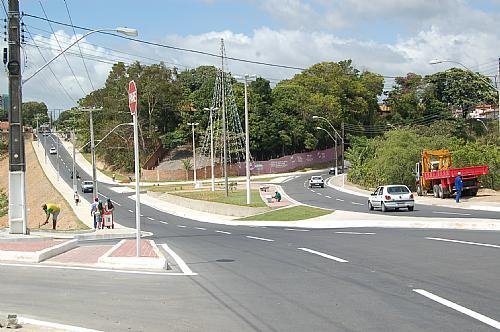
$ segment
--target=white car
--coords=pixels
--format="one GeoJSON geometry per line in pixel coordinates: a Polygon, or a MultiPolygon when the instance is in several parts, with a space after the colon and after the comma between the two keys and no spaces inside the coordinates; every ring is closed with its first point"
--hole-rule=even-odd
{"type": "Polygon", "coordinates": [[[93,192],[93,181],[85,180],[87,181],[82,181],[81,185],[81,189],[83,193],[89,192],[93,192]]]}
{"type": "Polygon", "coordinates": [[[55,147],[51,147],[49,151],[50,154],[57,154],[57,149],[55,147]]]}
{"type": "Polygon", "coordinates": [[[311,188],[316,186],[319,187],[324,188],[324,181],[322,177],[323,176],[312,176],[309,181],[309,187],[311,188]]]}
{"type": "Polygon", "coordinates": [[[392,209],[397,211],[401,208],[405,208],[409,211],[414,211],[414,199],[413,195],[407,186],[403,185],[388,185],[386,186],[380,186],[369,196],[368,201],[368,206],[369,210],[373,210],[376,208],[380,208],[382,212],[392,209]]]}

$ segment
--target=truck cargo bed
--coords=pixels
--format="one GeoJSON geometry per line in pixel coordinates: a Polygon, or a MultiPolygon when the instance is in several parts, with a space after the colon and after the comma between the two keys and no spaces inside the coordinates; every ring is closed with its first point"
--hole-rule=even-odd
{"type": "Polygon", "coordinates": [[[428,172],[424,172],[422,175],[425,180],[434,180],[448,178],[455,178],[461,171],[461,175],[464,179],[488,174],[488,166],[471,166],[469,167],[457,168],[453,168],[445,170],[440,170],[428,172]]]}

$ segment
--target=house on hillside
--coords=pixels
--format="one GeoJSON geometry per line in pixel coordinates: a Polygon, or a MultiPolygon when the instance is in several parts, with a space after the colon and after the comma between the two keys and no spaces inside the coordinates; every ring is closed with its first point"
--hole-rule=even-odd
{"type": "Polygon", "coordinates": [[[485,104],[483,105],[476,105],[474,110],[468,114],[468,118],[475,119],[498,119],[498,108],[496,108],[492,105],[485,104]]]}

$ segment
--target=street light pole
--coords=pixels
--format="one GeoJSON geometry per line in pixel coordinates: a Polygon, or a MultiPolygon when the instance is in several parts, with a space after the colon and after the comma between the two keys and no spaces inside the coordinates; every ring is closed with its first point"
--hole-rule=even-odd
{"type": "MultiPolygon", "coordinates": [[[[344,146],[344,140],[343,136],[340,135],[328,119],[324,118],[326,117],[318,116],[315,115],[311,117],[314,119],[322,119],[328,123],[336,135],[338,137],[341,139],[342,147],[344,146]]],[[[342,149],[342,171],[343,173],[345,169],[344,160],[343,155],[344,157],[344,152],[342,149]]],[[[338,169],[337,171],[337,166],[335,170],[335,175],[337,175],[338,169]]],[[[319,128],[318,126],[317,128],[319,128]]],[[[337,149],[336,150],[337,152],[337,149]]],[[[337,161],[337,158],[336,159],[337,161]]]]}
{"type": "Polygon", "coordinates": [[[217,107],[212,107],[210,108],[204,108],[205,111],[209,111],[210,127],[210,145],[211,165],[211,191],[215,191],[215,184],[214,163],[214,147],[213,126],[213,111],[217,111],[220,109],[217,107]]]}
{"type": "Polygon", "coordinates": [[[193,151],[193,168],[194,172],[193,174],[194,186],[196,190],[197,181],[196,164],[196,155],[195,148],[196,150],[195,143],[195,126],[199,125],[199,123],[195,122],[197,123],[187,123],[188,125],[192,127],[192,133],[193,151]]]}
{"type": "Polygon", "coordinates": [[[335,145],[335,175],[337,175],[338,160],[337,151],[337,141],[328,131],[321,127],[316,127],[316,129],[325,131],[334,141],[335,145]]]}
{"type": "Polygon", "coordinates": [[[488,129],[486,125],[481,119],[477,118],[476,117],[476,121],[481,122],[484,127],[486,131],[487,133],[488,131],[488,129]]]}
{"type": "Polygon", "coordinates": [[[94,137],[93,118],[93,110],[89,109],[90,132],[90,141],[92,169],[93,190],[95,194],[95,197],[99,198],[98,193],[97,183],[96,168],[95,147],[94,137]]]}
{"type": "Polygon", "coordinates": [[[255,77],[255,75],[251,75],[245,74],[244,77],[244,87],[245,109],[245,136],[246,158],[246,163],[245,161],[246,169],[246,201],[247,205],[251,205],[250,176],[251,176],[250,171],[250,152],[249,143],[250,145],[249,138],[249,125],[248,102],[247,91],[248,81],[249,77],[255,77]]]}
{"type": "Polygon", "coordinates": [[[75,131],[73,128],[71,132],[72,138],[72,146],[73,144],[72,151],[72,158],[73,162],[72,167],[72,175],[73,173],[72,179],[73,191],[76,192],[77,192],[76,176],[75,163],[75,154],[76,150],[75,145],[75,131]]]}

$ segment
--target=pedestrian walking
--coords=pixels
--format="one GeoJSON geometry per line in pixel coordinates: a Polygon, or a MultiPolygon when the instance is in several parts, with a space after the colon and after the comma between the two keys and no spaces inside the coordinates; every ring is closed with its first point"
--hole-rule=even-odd
{"type": "Polygon", "coordinates": [[[42,209],[43,209],[46,215],[46,219],[42,226],[46,224],[47,224],[51,214],[52,214],[53,223],[52,227],[54,231],[56,228],[57,218],[60,212],[60,207],[56,204],[52,203],[42,204],[42,209]]]}
{"type": "Polygon", "coordinates": [[[113,182],[115,182],[115,180],[116,174],[114,173],[113,172],[112,177],[113,182]]]}
{"type": "Polygon", "coordinates": [[[456,178],[455,177],[455,182],[454,184],[456,192],[456,203],[459,203],[463,186],[463,180],[462,182],[461,172],[458,172],[458,174],[456,178]]]}
{"type": "Polygon", "coordinates": [[[97,229],[101,229],[103,228],[103,224],[104,208],[103,203],[100,201],[99,200],[97,207],[97,209],[95,213],[96,219],[97,229]]]}
{"type": "Polygon", "coordinates": [[[96,213],[98,210],[98,205],[99,201],[98,197],[96,197],[91,205],[91,216],[93,216],[93,219],[94,229],[97,229],[97,226],[96,213]]]}
{"type": "Polygon", "coordinates": [[[74,198],[76,206],[78,206],[79,202],[80,202],[80,198],[77,191],[75,191],[74,196],[74,198]]]}
{"type": "Polygon", "coordinates": [[[109,229],[110,227],[114,229],[114,217],[113,212],[115,208],[110,198],[108,198],[106,202],[104,207],[105,209],[105,219],[103,223],[103,226],[105,226],[109,229]],[[107,221],[106,218],[109,218],[107,221]]]}

